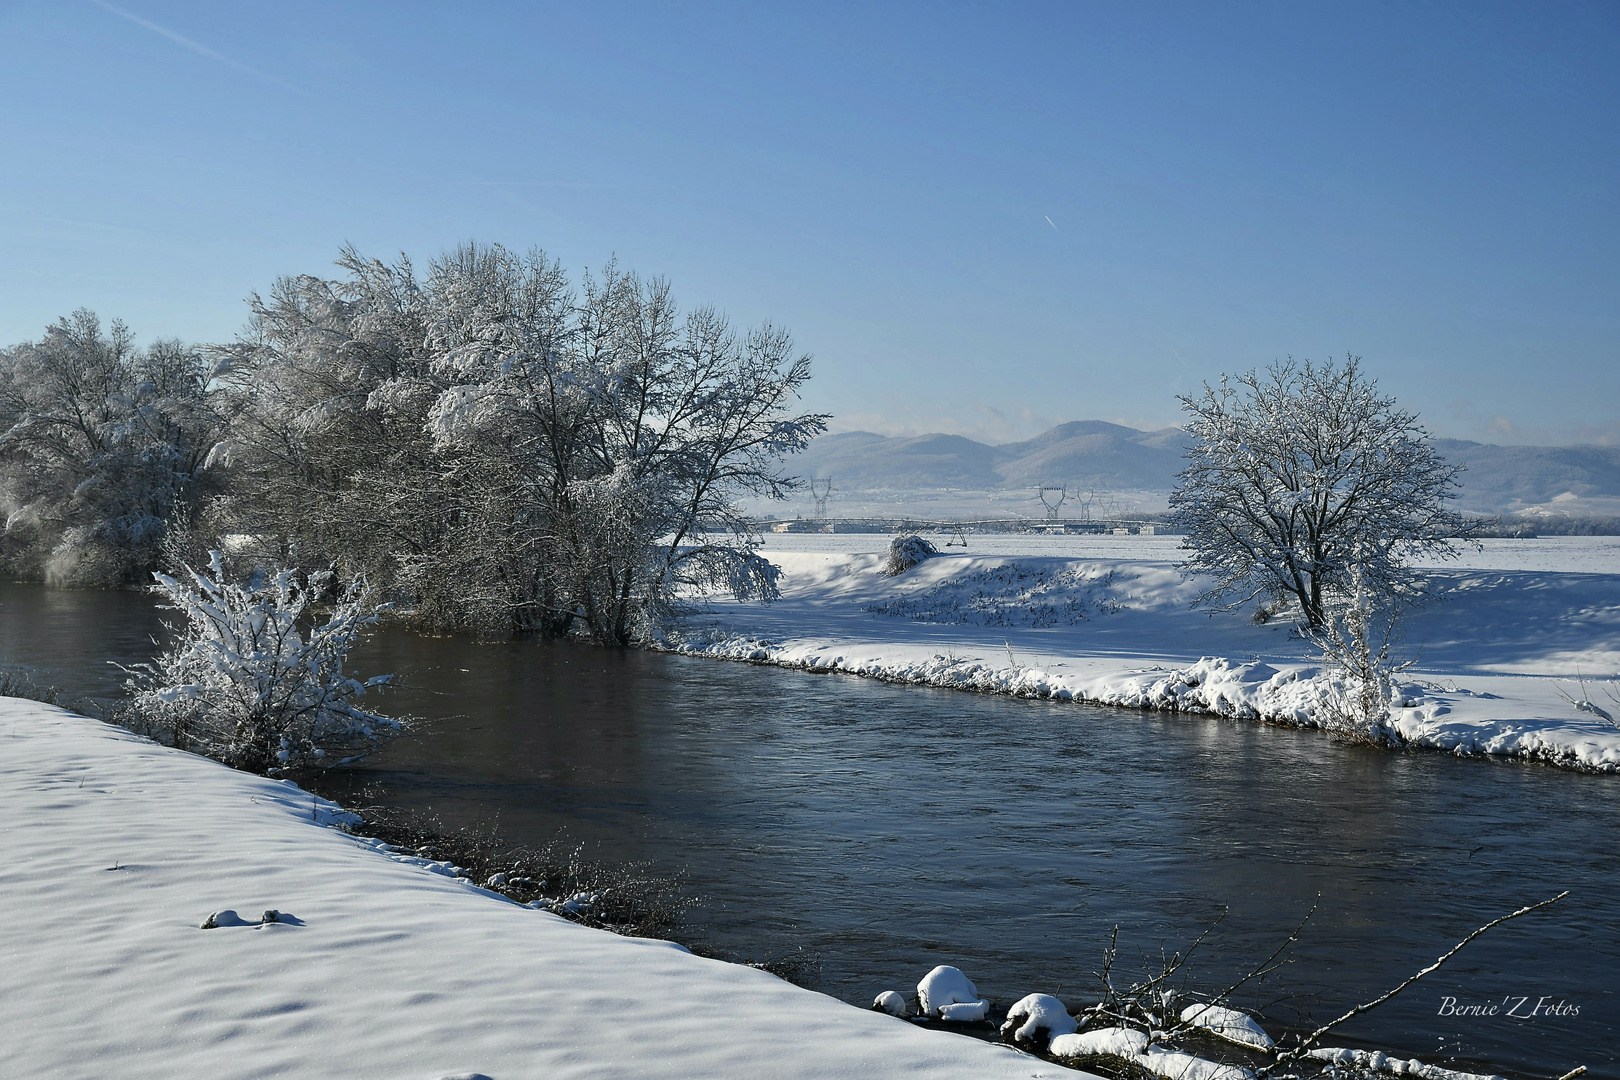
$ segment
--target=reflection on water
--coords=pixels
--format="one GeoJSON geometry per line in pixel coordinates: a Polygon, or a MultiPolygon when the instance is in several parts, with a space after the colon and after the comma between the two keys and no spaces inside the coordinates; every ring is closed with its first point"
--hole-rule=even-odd
{"type": "MultiPolygon", "coordinates": [[[[517,841],[542,842],[562,830],[600,854],[682,868],[707,903],[693,918],[716,947],[757,958],[802,945],[821,953],[824,991],[863,1005],[884,988],[908,989],[934,963],[956,963],[1001,1004],[1036,990],[1084,1003],[1111,927],[1121,926],[1122,963],[1185,944],[1226,909],[1231,912],[1193,965],[1198,982],[1212,986],[1271,950],[1321,894],[1321,905],[1291,966],[1241,1000],[1283,1021],[1325,1019],[1392,986],[1489,918],[1569,888],[1563,904],[1498,929],[1335,1041],[1419,1055],[1456,1054],[1524,1075],[1556,1075],[1581,1062],[1614,1077],[1620,997],[1620,903],[1610,887],[1620,866],[1620,779],[1425,754],[1397,755],[1338,745],[1318,736],[1243,723],[1011,700],[662,655],[524,644],[483,645],[388,632],[365,648],[361,671],[402,670],[410,684],[390,706],[434,719],[426,735],[388,750],[358,778],[383,782],[392,801],[431,808],[451,822],[490,824],[517,841]],[[1578,1016],[1524,1021],[1438,1016],[1445,996],[1467,1003],[1546,998],[1579,1006],[1578,1016]]],[[[140,596],[52,592],[12,586],[0,592],[0,649],[81,693],[112,691],[99,663],[144,656],[154,617],[140,596]]]]}

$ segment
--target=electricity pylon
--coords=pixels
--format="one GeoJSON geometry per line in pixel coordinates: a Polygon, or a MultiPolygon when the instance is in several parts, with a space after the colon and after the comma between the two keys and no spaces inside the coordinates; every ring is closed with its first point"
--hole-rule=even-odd
{"type": "Polygon", "coordinates": [[[1046,516],[1048,520],[1057,520],[1059,509],[1067,498],[1066,485],[1051,486],[1043,485],[1038,488],[1039,497],[1046,509],[1046,516]],[[1053,492],[1057,493],[1055,502],[1051,496],[1053,492]]]}
{"type": "Polygon", "coordinates": [[[827,515],[827,502],[832,489],[832,483],[830,478],[811,478],[810,483],[810,490],[815,504],[814,515],[817,520],[824,520],[827,515]]]}

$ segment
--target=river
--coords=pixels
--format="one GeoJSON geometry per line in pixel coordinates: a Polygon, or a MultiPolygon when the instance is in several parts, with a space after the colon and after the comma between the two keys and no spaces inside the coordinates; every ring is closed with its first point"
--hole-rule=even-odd
{"type": "MultiPolygon", "coordinates": [[[[908,990],[935,963],[956,964],[1002,1005],[1028,992],[1055,992],[1074,1008],[1086,1003],[1111,930],[1119,926],[1120,971],[1133,975],[1229,912],[1190,966],[1194,985],[1212,988],[1271,952],[1321,896],[1291,965],[1238,1000],[1289,1026],[1324,1020],[1393,986],[1490,918],[1567,889],[1563,903],[1495,929],[1438,972],[1329,1040],[1529,1078],[1555,1076],[1578,1063],[1613,1078],[1620,1044],[1620,778],[1424,753],[1396,754],[1343,745],[1319,735],[1215,718],[1170,716],[993,697],[667,655],[521,643],[492,645],[384,631],[356,659],[361,672],[401,671],[407,684],[386,707],[426,718],[425,732],[380,754],[356,779],[381,783],[388,799],[535,844],[563,834],[601,858],[647,860],[684,876],[702,900],[690,928],[727,954],[760,959],[803,947],[821,956],[821,990],[863,1006],[881,989],[908,990]],[[1496,1004],[1497,1016],[1443,1015],[1449,1007],[1496,1004]]],[[[115,694],[119,673],[105,663],[149,657],[158,620],[144,596],[0,586],[0,657],[79,697],[115,694]]]]}

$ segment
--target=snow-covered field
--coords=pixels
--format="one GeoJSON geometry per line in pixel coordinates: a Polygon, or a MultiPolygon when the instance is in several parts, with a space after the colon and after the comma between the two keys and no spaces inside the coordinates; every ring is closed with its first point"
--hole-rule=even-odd
{"type": "MultiPolygon", "coordinates": [[[[784,570],[782,600],[768,607],[715,601],[678,644],[686,652],[949,687],[1090,701],[1133,707],[1204,711],[1311,726],[1316,720],[1324,682],[1311,649],[1279,622],[1255,626],[1247,612],[1211,615],[1189,608],[1198,588],[1176,570],[1178,539],[1171,537],[979,536],[896,578],[880,574],[887,537],[869,534],[787,534],[768,537],[764,552],[784,570]]],[[[1620,769],[1620,727],[1565,700],[1584,697],[1620,716],[1620,703],[1605,696],[1620,668],[1620,537],[1490,541],[1430,574],[1447,599],[1416,611],[1406,627],[1406,652],[1418,661],[1407,675],[1393,726],[1412,744],[1462,753],[1500,755],[1604,771],[1620,769]]]]}
{"type": "MultiPolygon", "coordinates": [[[[1420,566],[1440,568],[1620,574],[1620,535],[1484,540],[1478,546],[1458,545],[1456,560],[1424,560],[1420,566]]],[[[1174,561],[1181,558],[1178,536],[1044,535],[1009,533],[968,534],[965,554],[1116,559],[1139,561],[1174,561]]],[[[868,553],[884,550],[889,537],[877,534],[770,533],[763,536],[763,552],[868,553]]],[[[964,553],[963,548],[944,548],[952,535],[928,533],[924,535],[947,553],[964,553]]]]}
{"type": "Polygon", "coordinates": [[[402,856],[328,826],[338,811],[289,784],[248,775],[39,703],[0,698],[0,1049],[0,1076],[124,1079],[281,1077],[397,1080],[652,1077],[917,1077],[1030,1078],[1077,1074],[1007,1049],[852,1007],[750,968],[695,957],[677,946],[590,930],[477,888],[444,865],[402,856]]]}

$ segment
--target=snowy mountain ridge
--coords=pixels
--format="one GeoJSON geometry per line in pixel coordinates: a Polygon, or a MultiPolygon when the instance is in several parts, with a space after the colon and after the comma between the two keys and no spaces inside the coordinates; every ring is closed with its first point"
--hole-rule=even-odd
{"type": "MultiPolygon", "coordinates": [[[[789,464],[793,471],[805,477],[831,477],[841,491],[914,491],[940,488],[992,491],[1027,489],[1042,484],[1068,484],[1071,491],[1169,491],[1182,464],[1183,433],[1178,427],[1147,431],[1102,421],[1070,421],[1025,441],[991,445],[962,436],[939,433],[894,437],[861,431],[822,435],[789,464]]],[[[1497,513],[1541,510],[1574,514],[1620,514],[1620,446],[1504,446],[1453,439],[1436,439],[1434,443],[1447,459],[1462,465],[1460,507],[1473,512],[1497,513]]]]}

